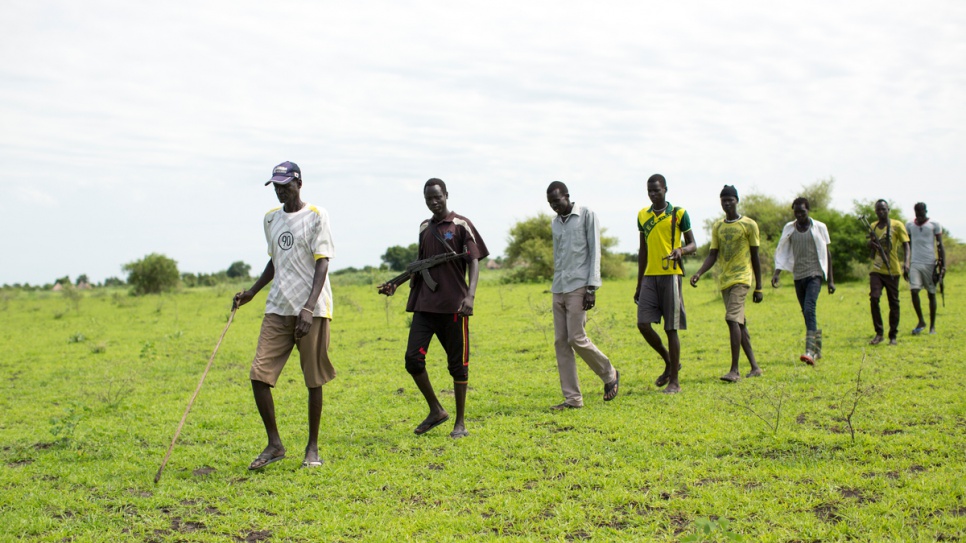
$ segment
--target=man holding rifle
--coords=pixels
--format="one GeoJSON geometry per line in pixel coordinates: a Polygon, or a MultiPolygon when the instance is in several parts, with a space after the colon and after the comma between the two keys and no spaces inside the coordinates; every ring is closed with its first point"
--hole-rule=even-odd
{"type": "Polygon", "coordinates": [[[896,345],[900,313],[898,288],[900,275],[908,276],[910,261],[909,236],[902,222],[889,218],[889,204],[881,198],[875,204],[874,208],[878,221],[874,226],[870,226],[868,245],[872,262],[870,273],[870,304],[875,336],[869,343],[874,346],[882,342],[884,330],[879,301],[884,288],[886,290],[889,307],[889,345],[896,345]],[[903,247],[904,259],[901,269],[899,264],[898,251],[900,243],[903,247]]]}
{"type": "MultiPolygon", "coordinates": [[[[418,261],[410,265],[411,289],[406,311],[413,313],[405,359],[405,367],[428,404],[430,414],[413,430],[418,436],[449,420],[449,415],[439,402],[426,370],[425,360],[431,338],[435,335],[447,354],[449,372],[453,378],[457,412],[454,428],[449,437],[460,438],[467,436],[464,419],[468,379],[469,349],[469,318],[472,314],[479,272],[479,260],[488,256],[488,251],[481,237],[469,219],[449,211],[447,204],[448,195],[445,182],[433,177],[424,184],[424,199],[433,216],[419,225],[418,261]],[[419,263],[430,259],[434,266],[427,268],[419,263]],[[441,254],[460,257],[439,258],[441,254]]],[[[400,283],[394,279],[378,287],[380,293],[391,297],[400,283]]]]}
{"type": "Polygon", "coordinates": [[[936,283],[933,279],[934,271],[938,271],[937,275],[941,279],[945,271],[945,255],[942,237],[942,226],[927,216],[926,203],[920,202],[914,205],[915,219],[906,224],[910,240],[911,254],[911,262],[907,279],[910,284],[912,300],[919,322],[912,331],[912,335],[919,335],[925,328],[926,324],[923,316],[919,294],[921,289],[926,288],[928,297],[930,321],[929,326],[929,334],[936,334],[935,323],[937,306],[936,293],[936,283]]]}

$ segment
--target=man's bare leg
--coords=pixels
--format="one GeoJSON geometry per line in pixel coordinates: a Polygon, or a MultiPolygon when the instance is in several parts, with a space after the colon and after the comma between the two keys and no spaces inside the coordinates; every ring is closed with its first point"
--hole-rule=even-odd
{"type": "Polygon", "coordinates": [[[742,332],[741,325],[736,322],[726,320],[729,330],[731,354],[731,364],[729,372],[721,377],[721,380],[729,382],[735,382],[739,381],[741,377],[739,371],[739,360],[742,344],[742,332]]]}
{"type": "MultiPolygon", "coordinates": [[[[920,294],[920,289],[912,289],[911,294],[912,303],[918,319],[918,323],[913,332],[914,334],[918,334],[924,329],[926,325],[921,307],[920,294]]],[[[934,299],[934,295],[930,295],[930,309],[932,309],[932,303],[934,299]]]]}
{"type": "Polygon", "coordinates": [[[930,334],[936,334],[935,324],[937,307],[937,303],[936,294],[927,292],[929,302],[930,320],[930,334]]]}
{"type": "Polygon", "coordinates": [[[318,465],[319,461],[318,448],[318,439],[323,401],[322,387],[308,388],[308,411],[309,431],[308,442],[306,446],[305,455],[303,463],[303,467],[318,465]]]}
{"type": "Polygon", "coordinates": [[[670,361],[668,366],[669,376],[668,384],[662,393],[669,394],[677,393],[681,391],[678,379],[678,375],[680,367],[680,349],[681,351],[679,336],[677,330],[665,330],[668,340],[668,350],[670,361]]]}
{"type": "Polygon", "coordinates": [[[439,402],[429,378],[427,371],[423,371],[421,374],[413,376],[414,381],[418,388],[425,398],[429,408],[429,414],[426,418],[416,429],[416,434],[421,434],[426,432],[448,419],[448,414],[439,402]]]}
{"type": "Polygon", "coordinates": [[[638,323],[639,330],[646,341],[662,358],[665,363],[665,367],[664,371],[655,382],[655,386],[661,387],[667,384],[670,374],[670,356],[668,351],[664,346],[660,337],[653,329],[651,323],[638,323]]]}
{"type": "Polygon", "coordinates": [[[461,438],[469,435],[464,423],[465,405],[468,383],[454,383],[454,391],[457,413],[453,431],[451,432],[450,437],[455,438],[461,438]]]}
{"type": "Polygon", "coordinates": [[[762,375],[762,370],[757,364],[753,351],[750,338],[750,333],[748,330],[747,323],[741,326],[742,337],[741,342],[741,346],[751,366],[751,371],[745,377],[756,377],[762,375]]]}
{"type": "Polygon", "coordinates": [[[268,440],[268,444],[249,469],[257,469],[269,463],[274,459],[278,459],[285,456],[285,449],[279,435],[276,422],[273,397],[270,386],[264,382],[252,380],[253,393],[257,408],[265,428],[268,440]]]}

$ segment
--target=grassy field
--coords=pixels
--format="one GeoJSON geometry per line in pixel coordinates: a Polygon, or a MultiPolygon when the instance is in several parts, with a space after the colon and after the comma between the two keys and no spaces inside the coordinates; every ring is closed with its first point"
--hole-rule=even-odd
{"type": "MultiPolygon", "coordinates": [[[[866,345],[872,334],[865,283],[842,284],[835,296],[821,295],[818,320],[825,333],[825,355],[815,369],[798,363],[805,331],[789,277],[781,290],[766,289],[764,303],[747,309],[754,345],[765,376],[730,385],[717,380],[730,364],[723,310],[711,279],[685,291],[690,329],[682,333],[682,394],[668,398],[652,386],[663,365],[637,332],[632,280],[606,283],[587,330],[622,373],[621,392],[614,402],[601,402],[602,385],[585,366],[580,367],[586,408],[554,413],[547,408],[561,400],[553,352],[550,298],[546,285],[503,285],[484,279],[472,323],[472,353],[466,439],[450,440],[448,425],[419,438],[411,433],[427,411],[402,362],[409,320],[403,295],[386,300],[370,286],[337,284],[332,357],[340,376],[326,387],[320,453],[326,464],[319,470],[299,470],[306,431],[306,395],[297,364],[285,369],[275,393],[279,424],[290,457],[255,473],[246,468],[266,442],[247,378],[265,294],[237,313],[159,485],[152,481],[187,402],[227,321],[232,288],[224,287],[137,298],[101,290],[75,301],[56,293],[0,293],[3,352],[0,367],[0,537],[4,541],[447,541],[501,539],[521,541],[837,541],[958,541],[966,539],[966,386],[963,293],[966,277],[950,274],[946,308],[940,308],[938,336],[910,336],[915,317],[905,290],[898,347],[866,345]]],[[[452,409],[452,388],[440,347],[430,348],[431,375],[446,407],[452,409]]]]}

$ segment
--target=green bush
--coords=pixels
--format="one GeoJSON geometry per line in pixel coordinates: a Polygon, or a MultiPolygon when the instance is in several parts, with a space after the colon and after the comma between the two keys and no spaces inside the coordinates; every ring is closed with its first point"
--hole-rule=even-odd
{"type": "MultiPolygon", "coordinates": [[[[513,269],[505,277],[506,282],[526,282],[551,281],[554,273],[553,249],[551,223],[553,216],[541,212],[539,215],[519,221],[511,227],[506,252],[507,257],[505,263],[513,269]]],[[[610,249],[618,243],[617,238],[604,235],[607,229],[601,229],[601,275],[604,279],[624,278],[626,271],[623,254],[613,253],[610,249]]]]}
{"type": "Polygon", "coordinates": [[[139,260],[123,265],[122,269],[128,273],[127,281],[132,287],[132,292],[136,295],[165,292],[177,288],[179,281],[179,273],[177,267],[177,262],[170,258],[157,253],[152,253],[139,260]]]}

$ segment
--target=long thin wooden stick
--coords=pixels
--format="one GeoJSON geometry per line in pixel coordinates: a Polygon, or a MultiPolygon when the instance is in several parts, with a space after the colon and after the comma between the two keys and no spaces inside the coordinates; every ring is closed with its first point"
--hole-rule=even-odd
{"type": "Polygon", "coordinates": [[[233,307],[227,323],[217,343],[194,393],[189,401],[169,447],[165,456],[154,479],[156,485],[159,481],[163,471],[170,457],[176,442],[185,423],[188,415],[208,373],[219,348],[232,322],[237,307],[233,307]]]}

